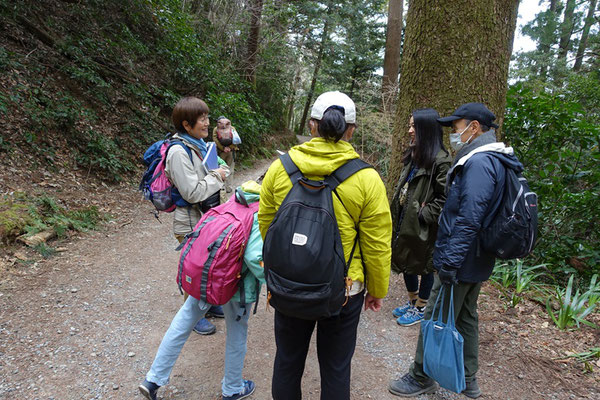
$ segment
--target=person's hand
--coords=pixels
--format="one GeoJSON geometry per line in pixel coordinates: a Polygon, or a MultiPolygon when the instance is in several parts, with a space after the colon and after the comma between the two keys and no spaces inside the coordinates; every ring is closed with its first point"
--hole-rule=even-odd
{"type": "Polygon", "coordinates": [[[214,171],[222,178],[220,179],[224,181],[226,177],[226,172],[223,168],[219,168],[215,170],[214,171]]]}
{"type": "Polygon", "coordinates": [[[230,147],[225,147],[224,150],[225,153],[227,153],[231,151],[230,147]]]}
{"type": "Polygon", "coordinates": [[[458,281],[456,276],[457,274],[457,270],[453,268],[445,266],[444,265],[438,273],[439,278],[443,285],[444,284],[450,285],[454,285],[458,284],[458,281]]]}
{"type": "Polygon", "coordinates": [[[382,306],[383,299],[373,297],[371,294],[367,293],[364,303],[364,308],[365,310],[369,310],[369,309],[375,312],[381,311],[380,310],[382,306]]]}

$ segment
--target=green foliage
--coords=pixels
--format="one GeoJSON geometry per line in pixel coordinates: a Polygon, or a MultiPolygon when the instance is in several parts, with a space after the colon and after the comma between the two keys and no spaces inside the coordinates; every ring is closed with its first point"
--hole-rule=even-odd
{"type": "MultiPolygon", "coordinates": [[[[108,217],[99,212],[96,206],[92,206],[74,210],[68,210],[58,204],[55,198],[45,195],[33,197],[19,191],[10,196],[6,195],[0,198],[0,236],[4,242],[8,242],[22,234],[27,234],[31,235],[43,231],[52,230],[60,237],[64,236],[68,230],[85,231],[95,229],[97,225],[108,217]]],[[[39,252],[43,255],[47,252],[45,248],[39,248],[39,252]]]]}
{"type": "Polygon", "coordinates": [[[522,300],[525,293],[531,289],[536,287],[535,281],[545,274],[536,271],[539,269],[546,269],[546,264],[542,264],[533,266],[524,266],[523,261],[518,259],[496,266],[490,279],[498,284],[509,307],[516,307],[522,300]]]}
{"type": "Polygon", "coordinates": [[[590,304],[589,300],[592,295],[597,294],[588,290],[580,294],[580,289],[574,290],[574,275],[571,275],[565,289],[556,287],[553,296],[549,297],[546,304],[547,312],[559,329],[565,329],[574,325],[579,328],[580,323],[592,326],[596,326],[584,319],[593,312],[596,304],[590,304]],[[552,300],[558,303],[558,310],[556,313],[552,307],[552,300]]]}
{"type": "Polygon", "coordinates": [[[577,361],[583,364],[584,372],[593,372],[594,368],[592,362],[596,359],[600,359],[600,347],[593,347],[587,351],[578,353],[572,353],[567,356],[572,357],[577,359],[577,361]]]}
{"type": "Polygon", "coordinates": [[[79,153],[76,158],[77,162],[82,166],[97,173],[104,175],[107,179],[114,181],[122,181],[122,174],[135,170],[134,164],[130,161],[130,157],[116,141],[95,130],[88,129],[78,143],[79,153]]]}
{"type": "Polygon", "coordinates": [[[525,166],[525,174],[532,188],[539,196],[539,240],[534,254],[535,260],[542,260],[554,266],[557,272],[569,272],[576,268],[578,272],[591,275],[600,271],[600,231],[597,223],[600,219],[600,159],[599,143],[600,127],[597,122],[597,105],[600,101],[600,80],[587,78],[585,85],[578,79],[563,89],[552,92],[532,88],[519,84],[509,88],[504,128],[506,139],[514,146],[516,154],[525,166]],[[581,89],[586,90],[586,97],[589,108],[585,109],[578,99],[583,98],[581,89]]]}

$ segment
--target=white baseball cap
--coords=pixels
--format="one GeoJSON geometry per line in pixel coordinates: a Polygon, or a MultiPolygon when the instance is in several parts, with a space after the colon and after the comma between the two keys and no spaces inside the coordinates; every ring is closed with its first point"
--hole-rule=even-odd
{"type": "Polygon", "coordinates": [[[351,98],[342,92],[336,91],[332,91],[330,92],[325,92],[318,97],[314,103],[311,112],[311,118],[321,120],[325,111],[332,106],[337,106],[343,108],[346,123],[355,123],[356,119],[356,110],[355,105],[351,98]]]}

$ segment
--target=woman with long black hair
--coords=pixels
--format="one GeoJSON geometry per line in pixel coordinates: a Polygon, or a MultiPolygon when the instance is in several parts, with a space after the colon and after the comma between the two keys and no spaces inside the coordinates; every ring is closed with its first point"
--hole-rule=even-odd
{"type": "Polygon", "coordinates": [[[391,210],[393,222],[392,255],[392,268],[395,272],[403,274],[408,296],[407,302],[392,311],[400,326],[409,326],[420,322],[433,284],[433,269],[432,254],[437,232],[437,222],[446,198],[445,191],[446,175],[451,163],[451,156],[444,146],[442,126],[435,120],[441,116],[432,108],[414,110],[409,121],[408,133],[410,138],[410,144],[403,158],[404,166],[391,203],[391,210]]]}

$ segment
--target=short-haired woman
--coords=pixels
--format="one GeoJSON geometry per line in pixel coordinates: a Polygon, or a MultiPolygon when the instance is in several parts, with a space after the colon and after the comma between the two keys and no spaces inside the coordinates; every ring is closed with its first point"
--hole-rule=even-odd
{"type": "Polygon", "coordinates": [[[420,322],[423,318],[424,309],[430,294],[433,283],[433,271],[432,254],[437,232],[437,222],[446,198],[445,192],[446,174],[451,164],[451,156],[444,146],[442,126],[437,122],[439,115],[432,107],[413,111],[409,121],[408,132],[410,139],[410,144],[404,155],[403,161],[404,166],[395,191],[391,205],[394,232],[392,243],[392,268],[395,272],[403,274],[408,296],[407,303],[394,309],[393,314],[397,319],[397,323],[402,326],[409,326],[420,322]]]}

